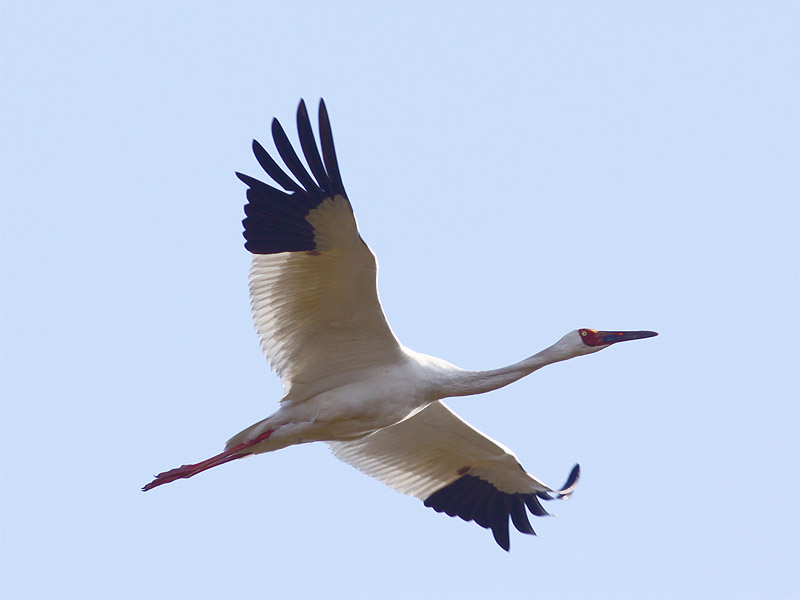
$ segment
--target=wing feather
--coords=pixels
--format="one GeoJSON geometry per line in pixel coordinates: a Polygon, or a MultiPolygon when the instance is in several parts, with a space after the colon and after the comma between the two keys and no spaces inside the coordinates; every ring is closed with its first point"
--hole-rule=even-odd
{"type": "Polygon", "coordinates": [[[324,191],[328,193],[332,193],[327,184],[328,176],[323,165],[314,137],[310,122],[304,101],[301,100],[297,113],[297,124],[299,137],[304,156],[309,167],[316,180],[318,186],[324,191]]]}
{"type": "Polygon", "coordinates": [[[313,199],[319,198],[320,194],[320,189],[311,177],[296,153],[280,123],[277,119],[273,119],[272,126],[273,139],[277,150],[281,158],[287,167],[299,182],[308,196],[313,199]]]}
{"type": "Polygon", "coordinates": [[[248,186],[244,225],[245,247],[254,254],[250,275],[251,303],[254,321],[263,349],[272,367],[280,376],[289,396],[296,401],[330,387],[333,379],[345,377],[355,371],[402,360],[401,347],[385,318],[377,293],[377,262],[372,252],[360,236],[354,214],[341,182],[330,126],[324,104],[320,103],[320,134],[322,157],[317,148],[305,106],[301,100],[297,117],[301,145],[313,178],[298,157],[279,122],[273,120],[272,131],[278,153],[297,183],[284,171],[258,142],[252,144],[257,162],[284,192],[247,175],[236,174],[248,186]]]}
{"type": "Polygon", "coordinates": [[[512,451],[468,424],[441,401],[436,401],[410,418],[357,440],[329,442],[336,457],[403,493],[419,498],[435,510],[468,521],[473,520],[484,528],[491,528],[497,543],[508,551],[510,544],[508,525],[509,517],[520,532],[534,534],[526,515],[525,506],[536,516],[548,515],[537,499],[567,498],[573,492],[580,470],[575,466],[564,488],[555,491],[525,471],[512,451]]]}
{"type": "Polygon", "coordinates": [[[331,190],[333,194],[338,194],[343,196],[347,196],[342,181],[337,161],[331,128],[326,106],[322,99],[319,108],[319,128],[322,151],[324,163],[332,186],[331,190]]]}
{"type": "Polygon", "coordinates": [[[272,179],[287,191],[304,193],[303,188],[287,175],[257,140],[253,140],[252,148],[255,156],[259,164],[272,179]]]}

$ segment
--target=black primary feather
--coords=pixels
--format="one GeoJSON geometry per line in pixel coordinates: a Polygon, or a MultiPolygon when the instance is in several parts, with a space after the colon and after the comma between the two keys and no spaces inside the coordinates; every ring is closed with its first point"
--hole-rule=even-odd
{"type": "Polygon", "coordinates": [[[473,521],[482,527],[491,529],[494,537],[499,546],[506,551],[510,551],[509,518],[516,529],[522,533],[536,535],[527,516],[526,508],[536,516],[546,516],[550,514],[542,506],[538,499],[550,500],[568,497],[574,490],[581,472],[577,464],[571,472],[564,487],[560,490],[552,492],[541,492],[537,494],[513,493],[502,492],[489,482],[477,476],[466,474],[448,485],[436,491],[424,501],[424,505],[439,512],[468,521],[473,521]]]}
{"type": "Polygon", "coordinates": [[[253,151],[258,163],[280,189],[249,176],[236,172],[237,177],[249,186],[245,208],[244,231],[246,249],[255,254],[272,254],[285,252],[314,251],[316,247],[314,229],[306,217],[326,199],[338,194],[346,197],[337,162],[329,119],[324,101],[320,101],[319,124],[319,147],[315,139],[304,101],[300,100],[297,113],[298,133],[301,147],[311,173],[306,169],[277,119],[272,121],[272,133],[276,149],[289,173],[280,166],[258,141],[253,141],[253,151]]]}

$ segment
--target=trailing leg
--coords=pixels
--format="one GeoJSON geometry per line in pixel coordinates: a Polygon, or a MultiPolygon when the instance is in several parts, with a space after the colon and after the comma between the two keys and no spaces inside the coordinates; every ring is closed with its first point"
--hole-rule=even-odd
{"type": "Polygon", "coordinates": [[[141,490],[146,491],[181,478],[189,478],[201,472],[237,459],[246,457],[252,453],[247,449],[268,439],[275,430],[269,430],[264,432],[254,439],[245,443],[241,443],[229,448],[221,453],[199,463],[186,465],[158,474],[153,481],[144,486],[141,490]]]}

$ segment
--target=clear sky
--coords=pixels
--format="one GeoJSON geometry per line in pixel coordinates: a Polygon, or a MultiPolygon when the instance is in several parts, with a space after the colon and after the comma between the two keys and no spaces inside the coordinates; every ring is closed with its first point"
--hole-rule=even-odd
{"type": "Polygon", "coordinates": [[[318,3],[5,2],[0,7],[2,50],[2,597],[11,598],[787,598],[798,596],[798,179],[798,2],[318,3]],[[469,368],[490,368],[521,360],[578,327],[657,330],[661,335],[554,366],[490,395],[452,400],[451,406],[483,431],[513,448],[529,471],[556,487],[579,461],[584,475],[571,500],[549,505],[560,517],[533,521],[539,537],[513,535],[510,555],[497,548],[488,530],[437,514],[337,461],[321,443],[236,462],[144,494],[139,489],[157,472],[216,454],[230,435],[273,412],[282,389],[262,356],[250,319],[241,221],[245,187],[232,173],[260,174],[249,143],[256,136],[270,149],[269,121],[277,115],[294,138],[294,113],[301,96],[313,107],[324,96],[330,112],[341,168],[364,237],[380,258],[380,295],[392,326],[405,345],[469,368]]]}

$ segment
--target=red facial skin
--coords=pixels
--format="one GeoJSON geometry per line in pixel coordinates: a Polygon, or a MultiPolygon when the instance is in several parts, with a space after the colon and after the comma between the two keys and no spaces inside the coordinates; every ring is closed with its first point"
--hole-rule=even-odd
{"type": "Polygon", "coordinates": [[[583,328],[578,330],[584,343],[589,346],[599,346],[605,344],[598,337],[598,333],[596,330],[585,328],[583,328]]]}

